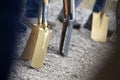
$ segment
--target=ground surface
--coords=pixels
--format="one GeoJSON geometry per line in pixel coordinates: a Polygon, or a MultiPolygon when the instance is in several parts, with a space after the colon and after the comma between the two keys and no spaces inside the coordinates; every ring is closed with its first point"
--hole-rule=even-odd
{"type": "MultiPolygon", "coordinates": [[[[60,11],[62,7],[62,0],[57,0],[55,1],[51,1],[51,3],[49,5],[49,18],[48,20],[54,23],[52,35],[48,48],[44,63],[42,68],[36,69],[34,69],[30,68],[29,63],[28,61],[24,61],[19,59],[24,49],[31,31],[31,28],[27,27],[27,32],[23,33],[21,33],[18,37],[18,43],[16,51],[16,56],[14,60],[14,65],[11,71],[10,80],[111,80],[120,80],[119,75],[120,74],[111,76],[110,70],[113,69],[114,71],[114,68],[110,68],[109,72],[105,71],[104,66],[107,64],[105,63],[111,62],[109,59],[112,54],[113,54],[114,50],[114,35],[109,38],[108,39],[106,43],[99,43],[95,42],[90,39],[90,31],[85,29],[82,27],[81,29],[77,30],[73,29],[71,43],[69,50],[69,56],[67,57],[63,57],[58,54],[59,45],[61,33],[62,25],[56,18],[60,11]],[[105,74],[103,75],[102,76],[103,72],[101,72],[101,70],[104,71],[105,74]]],[[[76,19],[80,22],[82,26],[84,25],[88,17],[91,12],[92,11],[83,7],[82,9],[81,7],[77,9],[76,14],[76,19]]],[[[110,10],[109,9],[107,13],[110,17],[109,28],[113,30],[115,29],[115,15],[114,11],[110,10]]]]}

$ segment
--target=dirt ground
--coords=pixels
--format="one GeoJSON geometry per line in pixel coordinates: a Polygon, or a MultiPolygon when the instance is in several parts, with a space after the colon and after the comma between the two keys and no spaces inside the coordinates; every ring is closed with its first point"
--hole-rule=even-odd
{"type": "MultiPolygon", "coordinates": [[[[119,76],[120,74],[114,76],[110,76],[110,70],[113,69],[114,71],[114,68],[110,68],[109,72],[106,71],[106,72],[105,75],[102,75],[101,70],[105,71],[103,68],[109,61],[110,63],[110,58],[111,56],[114,52],[115,39],[115,35],[114,34],[110,37],[108,38],[107,42],[103,43],[94,42],[94,41],[90,39],[90,34],[91,32],[83,27],[85,23],[91,12],[91,10],[84,7],[81,7],[77,8],[76,13],[76,18],[81,25],[82,26],[79,30],[73,29],[70,47],[69,50],[69,56],[67,57],[63,57],[60,55],[58,53],[59,46],[61,33],[62,27],[62,23],[61,23],[56,19],[62,7],[62,0],[57,0],[55,1],[51,0],[50,4],[49,5],[49,13],[48,20],[54,23],[56,25],[51,28],[53,28],[52,32],[52,36],[50,40],[44,63],[42,67],[38,69],[34,69],[30,68],[29,64],[30,62],[19,59],[24,49],[31,31],[31,28],[27,26],[27,30],[25,33],[21,33],[18,37],[18,43],[16,51],[16,56],[15,56],[13,68],[11,70],[10,80],[120,80],[119,76]]],[[[115,30],[116,25],[115,18],[115,14],[114,10],[107,10],[106,14],[110,16],[109,27],[109,29],[114,30],[115,30]]]]}

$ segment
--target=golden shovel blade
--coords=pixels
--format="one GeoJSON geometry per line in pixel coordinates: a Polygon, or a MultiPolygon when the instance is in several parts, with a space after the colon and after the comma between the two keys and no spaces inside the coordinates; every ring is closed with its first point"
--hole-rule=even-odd
{"type": "Polygon", "coordinates": [[[34,26],[32,29],[31,33],[25,48],[21,57],[22,59],[27,60],[31,60],[33,55],[36,44],[37,39],[39,31],[39,26],[34,26]]]}
{"type": "Polygon", "coordinates": [[[31,62],[31,66],[34,68],[38,68],[42,67],[42,66],[46,53],[49,41],[51,36],[52,30],[50,30],[50,29],[46,27],[45,31],[44,29],[43,31],[42,28],[40,32],[43,32],[41,33],[39,33],[38,36],[35,49],[31,62]],[[45,35],[43,36],[41,36],[41,34],[45,35]],[[42,37],[43,39],[41,42],[42,37]]]}
{"type": "Polygon", "coordinates": [[[93,13],[92,27],[91,35],[91,39],[97,42],[106,42],[107,38],[108,25],[109,21],[109,17],[104,15],[103,13],[102,19],[100,13],[93,13]]]}

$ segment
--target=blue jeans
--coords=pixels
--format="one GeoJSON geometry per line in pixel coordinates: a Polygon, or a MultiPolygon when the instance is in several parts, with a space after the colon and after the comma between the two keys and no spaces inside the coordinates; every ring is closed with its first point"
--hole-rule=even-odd
{"type": "Polygon", "coordinates": [[[77,8],[83,0],[75,0],[75,8],[77,8]]]}
{"type": "Polygon", "coordinates": [[[39,4],[41,0],[27,0],[26,5],[26,9],[25,16],[27,17],[34,18],[35,16],[35,18],[39,16],[38,14],[39,12],[38,13],[39,9],[39,4]]]}
{"type": "Polygon", "coordinates": [[[99,12],[104,8],[106,1],[107,0],[96,0],[93,8],[93,12],[99,12]]]}
{"type": "MultiPolygon", "coordinates": [[[[41,0],[27,0],[26,7],[26,9],[25,16],[31,18],[36,18],[40,15],[38,14],[39,12],[39,2],[40,4],[41,0]]],[[[83,0],[75,0],[75,8],[77,8],[81,2],[83,0]]]]}

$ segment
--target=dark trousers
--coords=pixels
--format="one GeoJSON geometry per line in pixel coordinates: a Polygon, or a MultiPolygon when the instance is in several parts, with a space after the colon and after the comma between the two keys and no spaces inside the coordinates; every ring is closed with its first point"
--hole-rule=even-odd
{"type": "MultiPolygon", "coordinates": [[[[95,12],[99,12],[104,8],[106,0],[96,0],[92,11],[95,12]]],[[[86,27],[91,30],[91,27],[93,14],[91,13],[85,25],[85,27],[86,27]]]]}
{"type": "MultiPolygon", "coordinates": [[[[26,5],[26,9],[25,16],[31,18],[36,18],[40,15],[38,14],[39,12],[39,5],[41,1],[42,0],[27,0],[26,5]]],[[[75,0],[75,7],[77,8],[81,2],[83,0],[75,0]]]]}

